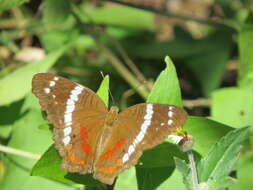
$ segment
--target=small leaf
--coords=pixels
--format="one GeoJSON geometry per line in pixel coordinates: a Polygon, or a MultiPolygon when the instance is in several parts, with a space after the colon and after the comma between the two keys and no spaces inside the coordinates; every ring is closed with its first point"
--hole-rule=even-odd
{"type": "Polygon", "coordinates": [[[182,106],[181,93],[179,84],[177,76],[176,70],[170,58],[168,56],[164,59],[167,65],[166,69],[162,71],[160,75],[158,77],[151,92],[148,97],[147,102],[157,103],[164,104],[171,104],[179,106],[182,106]]]}
{"type": "Polygon", "coordinates": [[[243,128],[237,129],[230,132],[225,136],[217,143],[213,146],[208,155],[201,159],[201,161],[198,167],[199,181],[202,182],[208,182],[213,181],[217,181],[222,178],[228,176],[229,172],[230,173],[234,166],[238,158],[238,154],[242,145],[246,138],[247,132],[248,134],[249,127],[245,127],[243,128]]]}
{"type": "Polygon", "coordinates": [[[108,107],[109,99],[108,93],[109,85],[109,77],[110,76],[106,75],[103,80],[101,84],[100,85],[99,89],[97,90],[97,94],[104,102],[108,107]]]}
{"type": "Polygon", "coordinates": [[[175,164],[177,169],[179,170],[183,177],[183,181],[185,185],[186,189],[191,190],[192,188],[191,173],[191,169],[187,163],[183,160],[176,157],[174,157],[175,164]]]}

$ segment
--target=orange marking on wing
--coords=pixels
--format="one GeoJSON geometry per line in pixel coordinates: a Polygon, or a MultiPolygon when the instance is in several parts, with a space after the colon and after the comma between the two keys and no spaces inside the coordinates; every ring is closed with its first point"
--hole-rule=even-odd
{"type": "Polygon", "coordinates": [[[66,146],[66,150],[70,151],[73,150],[73,146],[74,145],[70,144],[66,146]]]}
{"type": "Polygon", "coordinates": [[[123,138],[122,138],[118,141],[117,142],[114,147],[117,148],[119,148],[125,143],[126,139],[124,136],[123,138]]]}
{"type": "Polygon", "coordinates": [[[101,167],[97,169],[101,172],[104,172],[105,170],[105,168],[103,167],[101,167]]]}
{"type": "Polygon", "coordinates": [[[113,167],[109,167],[108,169],[108,173],[114,173],[112,172],[116,169],[113,167]]]}
{"type": "Polygon", "coordinates": [[[77,160],[77,158],[75,154],[71,154],[69,157],[69,160],[73,161],[73,162],[77,160]]]}
{"type": "Polygon", "coordinates": [[[82,127],[80,128],[81,132],[81,136],[83,140],[81,143],[81,145],[83,149],[83,151],[88,155],[86,156],[92,157],[93,155],[91,150],[91,146],[90,145],[89,146],[87,142],[88,134],[86,130],[86,128],[82,127]]]}
{"type": "Polygon", "coordinates": [[[86,129],[87,128],[81,127],[81,136],[83,140],[86,140],[88,136],[86,129]]]}
{"type": "Polygon", "coordinates": [[[117,167],[122,165],[123,163],[121,159],[119,159],[116,161],[116,165],[117,167]]]}
{"type": "Polygon", "coordinates": [[[100,160],[105,160],[109,158],[114,156],[117,150],[118,149],[125,143],[126,139],[124,136],[123,138],[122,138],[116,142],[116,143],[112,149],[106,152],[101,156],[100,155],[100,160]]]}
{"type": "Polygon", "coordinates": [[[82,165],[86,163],[85,160],[78,160],[78,163],[82,165]]]}

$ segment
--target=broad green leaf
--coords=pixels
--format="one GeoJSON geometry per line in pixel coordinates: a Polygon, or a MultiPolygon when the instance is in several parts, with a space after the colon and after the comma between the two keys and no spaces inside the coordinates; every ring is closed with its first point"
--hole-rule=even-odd
{"type": "Polygon", "coordinates": [[[170,189],[181,190],[188,190],[186,189],[185,189],[185,185],[183,183],[182,177],[181,173],[177,170],[174,170],[174,171],[168,179],[163,183],[159,186],[158,185],[157,190],[166,190],[170,189]]]}
{"type": "Polygon", "coordinates": [[[179,106],[182,106],[181,93],[179,84],[177,76],[176,70],[170,58],[167,56],[165,59],[166,65],[166,69],[162,71],[160,75],[158,77],[151,92],[148,97],[147,102],[157,103],[166,104],[171,104],[179,106]]]}
{"type": "Polygon", "coordinates": [[[212,182],[217,181],[222,178],[228,176],[228,175],[231,171],[235,165],[235,164],[238,159],[238,154],[244,141],[246,140],[246,136],[248,132],[249,128],[250,127],[246,127],[238,129],[237,129],[230,132],[225,136],[217,143],[213,146],[209,152],[205,157],[201,159],[201,161],[198,166],[198,171],[199,181],[202,182],[206,182],[209,184],[212,182]]]}
{"type": "Polygon", "coordinates": [[[253,56],[252,52],[253,40],[253,12],[252,9],[245,23],[242,27],[239,33],[239,43],[240,61],[239,80],[238,82],[241,87],[250,88],[252,91],[253,87],[253,56]]]}
{"type": "Polygon", "coordinates": [[[50,28],[57,27],[57,25],[62,24],[66,19],[70,13],[70,3],[69,1],[55,0],[46,0],[44,1],[43,14],[43,19],[46,26],[50,28]]]}
{"type": "Polygon", "coordinates": [[[97,94],[104,102],[108,107],[109,99],[108,93],[109,85],[109,75],[106,75],[103,80],[98,90],[97,89],[97,94]]]}
{"type": "Polygon", "coordinates": [[[21,99],[31,90],[31,83],[33,75],[40,72],[44,72],[48,71],[49,68],[53,66],[53,65],[57,60],[64,52],[66,48],[67,47],[63,47],[63,48],[51,53],[44,58],[43,60],[33,63],[31,63],[9,74],[5,77],[1,79],[0,80],[0,105],[5,105],[21,99]]]}
{"type": "Polygon", "coordinates": [[[237,128],[249,125],[249,126],[253,126],[253,116],[252,118],[253,112],[253,92],[247,89],[233,88],[223,88],[225,89],[220,89],[216,91],[212,94],[212,98],[211,113],[212,119],[237,128]]]}
{"type": "Polygon", "coordinates": [[[193,136],[194,140],[194,144],[193,149],[202,155],[206,154],[215,143],[222,137],[234,128],[230,127],[220,123],[203,117],[199,117],[189,116],[184,126],[184,130],[186,130],[189,134],[193,136]]]}
{"type": "Polygon", "coordinates": [[[138,190],[153,190],[155,189],[160,185],[170,176],[171,176],[174,170],[174,169],[173,165],[172,167],[153,168],[142,168],[136,167],[136,175],[138,182],[138,190]]]}
{"type": "Polygon", "coordinates": [[[227,189],[237,182],[237,180],[236,179],[229,176],[225,176],[225,177],[220,178],[217,180],[210,180],[209,184],[210,184],[212,185],[208,186],[210,188],[205,190],[225,190],[227,189]]]}
{"type": "MultiPolygon", "coordinates": [[[[32,110],[28,112],[14,124],[12,132],[12,137],[8,145],[9,146],[21,150],[27,151],[33,153],[40,154],[45,151],[48,146],[52,143],[51,136],[52,136],[49,131],[39,130],[36,126],[40,124],[43,120],[41,116],[40,111],[32,110]]],[[[64,185],[60,183],[46,179],[38,177],[31,177],[28,171],[36,161],[35,159],[13,155],[9,155],[7,160],[11,159],[12,161],[7,162],[6,166],[6,170],[4,178],[0,184],[1,190],[17,189],[24,190],[36,189],[38,186],[42,189],[61,189],[65,190],[70,189],[74,189],[74,187],[64,185]]]]}
{"type": "Polygon", "coordinates": [[[237,176],[238,180],[237,183],[232,186],[230,190],[252,190],[253,184],[252,176],[253,166],[252,162],[253,160],[253,156],[250,152],[250,154],[245,154],[240,156],[240,159],[236,169],[237,169],[237,176]]]}
{"type": "Polygon", "coordinates": [[[135,168],[133,167],[125,171],[118,176],[117,181],[115,185],[114,189],[117,190],[127,189],[136,190],[138,189],[136,175],[135,168]]]}
{"type": "Polygon", "coordinates": [[[213,48],[195,55],[187,59],[188,64],[190,67],[197,81],[200,85],[205,96],[209,96],[211,92],[219,86],[222,79],[226,64],[227,64],[229,58],[231,46],[232,38],[231,34],[227,34],[223,33],[218,33],[213,35],[209,37],[208,42],[208,46],[212,46],[213,48]]]}
{"type": "MultiPolygon", "coordinates": [[[[96,186],[101,185],[101,183],[94,179],[93,179],[91,175],[82,175],[74,173],[70,173],[66,171],[61,170],[61,159],[57,151],[54,146],[53,144],[42,156],[39,161],[35,164],[32,170],[31,174],[35,176],[42,176],[51,178],[64,183],[76,183],[83,184],[91,186],[96,186]]],[[[108,102],[108,96],[109,80],[109,76],[106,76],[102,82],[98,91],[97,92],[101,99],[108,102]]]]}
{"type": "Polygon", "coordinates": [[[10,8],[16,6],[21,5],[21,4],[29,1],[30,0],[0,0],[0,11],[2,11],[10,8]]]}
{"type": "Polygon", "coordinates": [[[192,183],[191,179],[192,181],[191,174],[191,169],[187,163],[183,160],[176,157],[174,158],[176,167],[178,171],[182,174],[183,178],[183,181],[187,190],[191,190],[192,188],[192,183]]]}

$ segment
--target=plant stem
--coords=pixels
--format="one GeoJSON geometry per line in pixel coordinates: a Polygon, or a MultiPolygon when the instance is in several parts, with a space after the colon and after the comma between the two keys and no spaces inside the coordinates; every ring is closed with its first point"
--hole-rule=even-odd
{"type": "Polygon", "coordinates": [[[28,152],[24,151],[9,147],[1,145],[0,146],[0,152],[4,152],[7,153],[21,156],[33,159],[38,159],[42,156],[41,155],[28,152]]]}
{"type": "Polygon", "coordinates": [[[144,85],[140,83],[136,77],[129,71],[115,54],[107,47],[103,43],[98,37],[97,35],[98,35],[96,31],[93,27],[94,27],[92,24],[90,25],[84,23],[79,16],[75,11],[73,7],[73,11],[71,11],[72,14],[75,18],[82,28],[83,32],[85,32],[90,35],[104,54],[114,67],[120,74],[129,84],[134,89],[145,99],[148,97],[149,92],[145,87],[144,85]]]}
{"type": "Polygon", "coordinates": [[[194,190],[198,190],[198,178],[197,173],[196,166],[193,153],[192,150],[188,150],[190,151],[187,151],[188,157],[189,160],[192,173],[192,178],[193,186],[194,190]]]}

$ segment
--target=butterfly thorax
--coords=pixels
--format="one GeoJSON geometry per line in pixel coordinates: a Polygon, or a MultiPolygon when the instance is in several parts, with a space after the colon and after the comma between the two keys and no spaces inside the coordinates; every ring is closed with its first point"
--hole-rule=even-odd
{"type": "Polygon", "coordinates": [[[107,115],[105,121],[105,126],[109,126],[108,127],[112,126],[115,121],[117,120],[118,112],[119,111],[118,107],[114,106],[113,105],[110,109],[110,110],[107,115]]]}
{"type": "Polygon", "coordinates": [[[119,111],[118,107],[114,106],[112,106],[106,116],[102,132],[99,140],[98,141],[96,148],[96,153],[97,157],[95,159],[95,163],[97,160],[103,153],[102,151],[104,146],[105,146],[110,139],[111,133],[112,135],[113,125],[116,120],[117,120],[118,116],[118,111],[119,111]]]}

